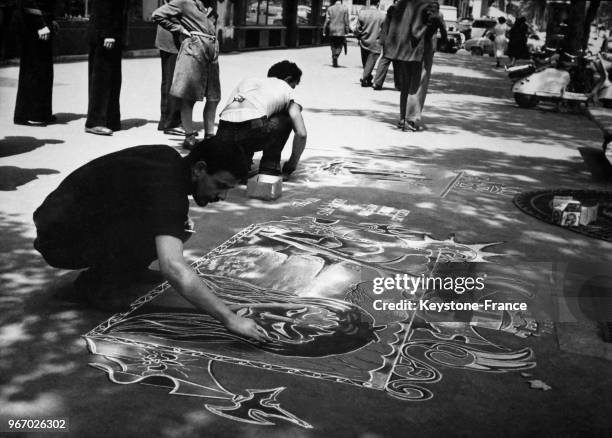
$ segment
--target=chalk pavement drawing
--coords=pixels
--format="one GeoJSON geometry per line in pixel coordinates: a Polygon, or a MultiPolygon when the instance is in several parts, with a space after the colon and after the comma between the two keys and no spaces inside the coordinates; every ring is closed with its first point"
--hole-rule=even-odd
{"type": "MultiPolygon", "coordinates": [[[[352,204],[347,199],[335,198],[328,201],[324,201],[317,209],[316,216],[338,216],[339,213],[344,213],[355,214],[362,217],[379,216],[388,218],[394,222],[401,222],[410,214],[409,210],[375,204],[352,204]]],[[[310,205],[317,204],[322,200],[319,198],[306,198],[304,199],[294,199],[291,203],[291,208],[302,208],[310,205]]]]}
{"type": "Polygon", "coordinates": [[[485,250],[499,243],[477,244],[459,243],[453,237],[441,240],[394,225],[367,223],[360,224],[308,217],[299,217],[251,225],[193,264],[203,281],[237,313],[254,319],[266,329],[273,341],[262,345],[233,334],[208,315],[198,313],[165,282],[133,303],[127,312],[113,316],[86,335],[89,349],[95,356],[93,366],[106,372],[112,382],[123,384],[142,383],[167,386],[172,394],[203,397],[207,411],[233,420],[269,426],[282,420],[309,429],[312,425],[281,406],[279,399],[286,387],[250,388],[234,392],[222,385],[215,376],[215,367],[225,363],[284,373],[383,391],[398,399],[412,401],[432,399],[434,393],[425,387],[442,379],[440,368],[449,367],[476,371],[503,372],[529,368],[536,364],[530,348],[513,351],[487,340],[479,331],[480,327],[512,332],[521,316],[510,319],[499,313],[475,315],[472,321],[438,321],[432,315],[410,311],[378,311],[373,308],[372,279],[406,272],[412,275],[430,274],[441,266],[463,266],[465,262],[486,262],[496,254],[485,250]]]}
{"type": "Polygon", "coordinates": [[[461,175],[461,177],[457,179],[452,189],[462,190],[495,195],[513,197],[522,191],[520,187],[507,185],[503,183],[492,181],[487,177],[482,177],[467,175],[461,175]]]}
{"type": "Polygon", "coordinates": [[[408,194],[444,197],[454,185],[461,173],[438,168],[419,166],[409,160],[396,157],[392,161],[388,158],[378,158],[364,154],[364,157],[338,158],[322,157],[306,163],[295,175],[297,179],[303,178],[305,182],[317,185],[321,183],[330,183],[336,187],[349,186],[365,186],[372,188],[408,194]]]}

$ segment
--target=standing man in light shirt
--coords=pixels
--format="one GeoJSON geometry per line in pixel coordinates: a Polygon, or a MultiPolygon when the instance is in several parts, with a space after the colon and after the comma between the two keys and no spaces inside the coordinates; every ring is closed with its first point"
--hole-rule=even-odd
{"type": "Polygon", "coordinates": [[[326,19],[323,28],[323,37],[329,35],[332,55],[332,61],[333,67],[338,67],[338,58],[342,50],[346,43],[346,35],[350,32],[349,23],[349,12],[347,7],[342,4],[342,0],[335,0],[337,1],[326,10],[326,19]]]}
{"type": "Polygon", "coordinates": [[[209,141],[235,144],[240,146],[251,158],[256,151],[263,151],[259,172],[264,174],[289,176],[296,168],[306,144],[307,132],[301,113],[302,107],[293,100],[293,90],[300,83],[302,72],[296,64],[286,60],[275,64],[268,71],[267,78],[247,78],[241,81],[231,94],[227,104],[220,114],[220,121],[216,136],[209,141]],[[282,151],[292,131],[294,132],[291,157],[281,169],[280,161],[282,151]]]}
{"type": "Polygon", "coordinates": [[[386,14],[378,9],[379,0],[371,0],[369,8],[363,9],[358,13],[358,23],[355,34],[359,40],[361,51],[362,64],[364,69],[362,77],[360,81],[362,87],[371,87],[373,78],[372,71],[381,52],[381,47],[379,37],[382,23],[385,22],[386,14]]]}

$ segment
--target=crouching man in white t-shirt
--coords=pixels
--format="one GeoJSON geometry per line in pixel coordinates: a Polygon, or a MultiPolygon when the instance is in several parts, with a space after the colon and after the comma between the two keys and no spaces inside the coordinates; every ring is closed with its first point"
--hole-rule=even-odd
{"type": "Polygon", "coordinates": [[[218,131],[212,141],[229,142],[239,145],[251,156],[257,151],[264,151],[260,162],[259,173],[288,177],[296,168],[306,144],[307,132],[301,113],[302,107],[293,100],[293,90],[300,83],[302,72],[295,63],[286,60],[275,64],[268,71],[267,78],[247,78],[241,81],[233,91],[225,107],[221,112],[218,131]],[[291,157],[281,168],[280,161],[282,151],[292,130],[294,134],[291,157]]]}

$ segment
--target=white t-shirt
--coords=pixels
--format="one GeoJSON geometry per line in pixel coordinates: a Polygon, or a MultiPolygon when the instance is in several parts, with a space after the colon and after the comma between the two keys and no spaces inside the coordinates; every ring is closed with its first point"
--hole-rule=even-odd
{"type": "Polygon", "coordinates": [[[264,116],[269,117],[277,113],[288,110],[290,105],[293,100],[293,89],[283,80],[275,78],[248,78],[241,81],[239,84],[232,92],[224,110],[220,113],[220,119],[229,122],[243,122],[249,120],[260,118],[264,116]],[[228,107],[235,102],[239,102],[241,104],[234,104],[230,109],[228,107]]]}

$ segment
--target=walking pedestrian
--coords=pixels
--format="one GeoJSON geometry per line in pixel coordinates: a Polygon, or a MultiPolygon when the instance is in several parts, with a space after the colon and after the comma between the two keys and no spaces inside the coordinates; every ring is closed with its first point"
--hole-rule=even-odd
{"type": "Polygon", "coordinates": [[[177,36],[158,25],[156,36],[155,45],[159,50],[162,74],[161,87],[160,118],[157,129],[167,134],[175,134],[184,135],[184,131],[181,127],[180,100],[169,94],[171,87],[178,53],[180,45],[177,36]]]}
{"type": "MultiPolygon", "coordinates": [[[[385,79],[390,65],[392,61],[385,55],[384,44],[384,39],[387,33],[387,29],[388,23],[385,19],[381,25],[379,32],[379,41],[381,48],[381,53],[378,60],[378,65],[376,69],[376,73],[373,80],[373,90],[382,90],[385,79]]],[[[397,80],[397,76],[394,71],[394,84],[396,89],[399,90],[399,84],[397,80]]],[[[387,15],[390,9],[394,8],[398,0],[394,0],[392,5],[387,10],[387,15]]]]}
{"type": "Polygon", "coordinates": [[[421,117],[426,97],[433,64],[434,54],[437,48],[438,36],[439,31],[442,44],[447,44],[447,33],[443,15],[440,12],[439,2],[435,1],[429,5],[430,12],[424,37],[424,44],[423,65],[419,87],[417,92],[419,103],[419,110],[417,124],[421,129],[424,127],[421,121],[421,117]]]}
{"type": "Polygon", "coordinates": [[[342,4],[342,0],[336,0],[334,4],[329,7],[326,12],[326,19],[323,27],[324,31],[323,36],[329,35],[332,57],[332,63],[333,67],[338,67],[338,58],[342,51],[343,47],[346,49],[346,35],[350,32],[349,23],[349,17],[348,8],[342,4]]]}
{"type": "Polygon", "coordinates": [[[193,108],[196,101],[206,100],[203,113],[205,139],[214,136],[214,122],[216,109],[221,96],[218,59],[219,48],[213,19],[209,16],[212,11],[212,3],[208,0],[172,0],[154,11],[152,17],[155,22],[182,40],[176,63],[170,94],[181,100],[181,119],[185,134],[183,145],[186,149],[191,149],[196,145],[198,134],[193,125],[193,108]]]}
{"type": "Polygon", "coordinates": [[[385,14],[378,9],[379,0],[371,0],[369,8],[362,9],[358,15],[358,24],[354,34],[359,40],[363,70],[363,74],[360,81],[362,87],[369,87],[373,85],[372,81],[373,77],[372,72],[381,52],[381,47],[379,39],[381,26],[385,19],[385,14]]]}
{"type": "Polygon", "coordinates": [[[505,55],[508,39],[507,41],[506,35],[508,32],[508,28],[505,17],[498,17],[498,24],[494,27],[493,32],[494,40],[494,44],[496,63],[496,68],[501,68],[501,60],[505,55]]]}
{"type": "Polygon", "coordinates": [[[54,2],[39,0],[19,0],[17,11],[19,23],[19,36],[21,43],[20,65],[17,95],[14,113],[14,123],[20,125],[43,126],[56,121],[52,113],[53,66],[52,49],[53,37],[57,26],[53,19],[54,2]]]}
{"type": "Polygon", "coordinates": [[[509,66],[514,66],[517,59],[525,59],[529,58],[529,50],[527,44],[528,35],[529,29],[525,17],[519,17],[508,33],[509,34],[508,53],[510,63],[509,66]]]}
{"type": "Polygon", "coordinates": [[[400,119],[397,126],[402,130],[415,131],[420,130],[418,123],[420,111],[419,97],[417,93],[420,83],[424,50],[424,35],[431,10],[427,7],[429,2],[422,0],[399,0],[395,6],[389,8],[385,21],[384,52],[386,57],[394,61],[394,72],[398,77],[400,88],[400,119]]]}
{"type": "Polygon", "coordinates": [[[89,20],[89,56],[88,63],[89,75],[88,79],[89,97],[85,132],[100,135],[112,135],[113,131],[121,130],[120,105],[120,94],[122,78],[121,66],[122,56],[122,50],[125,40],[127,13],[127,0],[93,0],[91,4],[91,14],[89,20]]]}

